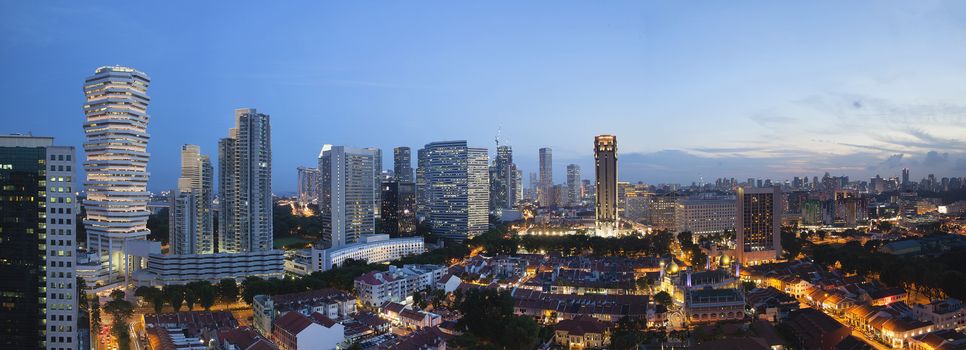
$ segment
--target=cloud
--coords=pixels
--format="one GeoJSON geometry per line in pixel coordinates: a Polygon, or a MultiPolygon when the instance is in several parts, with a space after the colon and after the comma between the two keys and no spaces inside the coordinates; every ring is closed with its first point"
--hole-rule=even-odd
{"type": "Polygon", "coordinates": [[[947,163],[949,159],[949,154],[945,153],[939,154],[941,153],[935,151],[931,151],[926,154],[925,160],[923,161],[923,165],[927,167],[933,167],[940,166],[947,163]]]}
{"type": "Polygon", "coordinates": [[[797,119],[782,115],[772,110],[768,110],[762,111],[753,114],[748,118],[764,127],[786,126],[797,123],[797,119]]]}

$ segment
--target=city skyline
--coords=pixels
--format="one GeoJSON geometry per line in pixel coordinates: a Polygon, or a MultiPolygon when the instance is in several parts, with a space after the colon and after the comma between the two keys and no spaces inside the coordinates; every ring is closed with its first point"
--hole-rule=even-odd
{"type": "Polygon", "coordinates": [[[233,19],[256,11],[244,6],[222,13],[206,6],[186,13],[173,8],[132,9],[126,6],[55,4],[36,6],[4,4],[7,24],[0,26],[0,62],[17,68],[3,84],[10,115],[7,131],[50,135],[74,147],[83,143],[80,79],[104,63],[130,66],[151,75],[149,190],[156,192],[174,187],[178,176],[178,148],[184,143],[215,150],[218,137],[209,131],[231,127],[233,108],[251,107],[272,111],[277,140],[273,190],[282,194],[295,191],[297,166],[313,166],[321,144],[370,145],[386,151],[399,146],[417,147],[428,142],[462,139],[496,153],[492,138],[500,129],[521,170],[528,173],[537,170],[537,149],[550,146],[556,154],[555,183],[563,183],[567,163],[590,169],[594,155],[586,140],[599,133],[622,136],[621,182],[683,183],[720,177],[784,179],[827,172],[861,178],[898,175],[903,166],[913,169],[913,180],[927,175],[958,176],[966,169],[966,144],[956,139],[966,130],[966,106],[962,105],[965,49],[955,43],[963,37],[964,6],[953,2],[881,5],[826,3],[801,8],[777,4],[711,5],[692,10],[670,5],[626,3],[603,6],[560,6],[549,12],[539,5],[509,4],[478,9],[470,5],[433,6],[433,10],[396,4],[375,8],[330,4],[299,11],[283,6],[259,11],[276,29],[270,32],[229,25],[233,19]],[[130,25],[131,30],[115,35],[140,39],[101,42],[86,40],[109,24],[81,22],[106,15],[130,25]],[[171,32],[164,31],[163,14],[176,12],[202,24],[171,32]],[[285,40],[272,40],[278,32],[297,33],[285,40]],[[237,55],[237,47],[249,46],[251,55],[237,55]],[[324,14],[321,20],[294,12],[324,14]],[[438,27],[451,28],[451,33],[432,33],[438,27]],[[594,120],[589,129],[577,125],[594,120]],[[15,103],[42,100],[44,104],[15,103]]]}

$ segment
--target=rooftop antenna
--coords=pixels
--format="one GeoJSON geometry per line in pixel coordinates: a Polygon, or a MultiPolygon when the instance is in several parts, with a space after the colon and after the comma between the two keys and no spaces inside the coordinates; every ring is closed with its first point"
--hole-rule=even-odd
{"type": "Polygon", "coordinates": [[[496,144],[497,148],[499,148],[500,144],[502,130],[502,126],[498,126],[498,130],[494,140],[496,144]]]}

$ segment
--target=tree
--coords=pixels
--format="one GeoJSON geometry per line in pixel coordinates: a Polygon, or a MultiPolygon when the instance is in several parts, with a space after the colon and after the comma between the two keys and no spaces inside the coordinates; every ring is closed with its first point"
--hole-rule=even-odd
{"type": "Polygon", "coordinates": [[[199,303],[205,311],[210,311],[210,308],[214,305],[216,298],[217,293],[214,287],[209,284],[205,284],[199,289],[198,294],[199,303]]]}
{"type": "Polygon", "coordinates": [[[101,323],[100,310],[100,302],[96,298],[91,301],[91,329],[96,332],[100,330],[101,323]]]}
{"type": "Polygon", "coordinates": [[[219,282],[218,287],[220,300],[227,306],[237,301],[239,296],[239,288],[237,282],[233,279],[223,279],[219,282]]]}
{"type": "Polygon", "coordinates": [[[611,346],[613,349],[624,350],[637,349],[639,344],[643,341],[643,335],[641,331],[645,328],[645,323],[639,318],[625,316],[618,320],[616,328],[612,336],[612,342],[611,346]]]}
{"type": "Polygon", "coordinates": [[[786,230],[783,228],[781,232],[781,245],[784,252],[784,258],[788,260],[792,260],[800,254],[803,246],[802,243],[792,230],[786,230]]]}
{"type": "Polygon", "coordinates": [[[415,305],[421,309],[425,309],[426,305],[425,299],[422,292],[418,291],[412,294],[412,296],[414,305],[415,305]]]}
{"type": "Polygon", "coordinates": [[[187,310],[190,311],[194,308],[195,303],[198,301],[198,297],[192,288],[185,288],[184,291],[184,300],[187,307],[187,310]]]}
{"type": "Polygon", "coordinates": [[[88,310],[89,306],[89,299],[87,293],[87,288],[86,283],[84,279],[80,277],[76,277],[76,294],[78,297],[78,305],[81,310],[88,310]]]}
{"type": "Polygon", "coordinates": [[[110,296],[113,300],[121,300],[125,298],[125,293],[123,290],[119,289],[113,289],[115,290],[111,291],[110,296]]]}
{"type": "Polygon", "coordinates": [[[171,305],[175,312],[179,312],[185,300],[184,290],[184,286],[174,285],[169,285],[164,287],[162,294],[164,295],[164,299],[171,305]]]}
{"type": "Polygon", "coordinates": [[[532,318],[524,316],[509,315],[502,321],[503,329],[497,343],[503,346],[504,349],[510,349],[527,350],[532,349],[537,345],[540,328],[532,318]]]}
{"type": "Polygon", "coordinates": [[[699,246],[693,245],[690,254],[690,263],[694,268],[699,269],[704,269],[708,262],[708,258],[706,254],[697,247],[699,246]]]}
{"type": "Polygon", "coordinates": [[[105,311],[111,314],[115,322],[122,321],[122,323],[128,321],[133,314],[134,309],[132,304],[130,302],[123,300],[111,300],[104,305],[104,311],[105,311]]]}
{"type": "Polygon", "coordinates": [[[144,300],[150,299],[155,288],[153,287],[145,286],[141,286],[137,288],[136,289],[134,295],[139,298],[146,299],[144,300]]]}
{"type": "Polygon", "coordinates": [[[678,241],[682,248],[684,247],[688,247],[692,245],[694,245],[693,234],[692,232],[688,231],[683,231],[679,233],[678,232],[677,237],[678,241]]]}
{"type": "Polygon", "coordinates": [[[640,290],[647,290],[649,294],[653,285],[654,281],[650,278],[646,276],[639,278],[636,281],[636,285],[639,291],[640,290]]]}
{"type": "Polygon", "coordinates": [[[654,295],[654,299],[657,303],[662,305],[666,307],[670,307],[673,303],[673,299],[670,294],[664,291],[661,291],[654,295]]]}
{"type": "Polygon", "coordinates": [[[111,332],[117,339],[118,344],[120,349],[129,349],[130,339],[128,329],[128,324],[126,320],[115,320],[111,328],[111,332]]]}
{"type": "Polygon", "coordinates": [[[162,294],[163,293],[153,293],[150,300],[152,304],[154,310],[156,314],[160,314],[162,312],[164,304],[164,298],[162,294]]]}

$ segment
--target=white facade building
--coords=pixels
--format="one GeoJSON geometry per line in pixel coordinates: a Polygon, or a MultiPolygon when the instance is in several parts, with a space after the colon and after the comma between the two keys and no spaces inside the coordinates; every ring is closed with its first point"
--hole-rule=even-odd
{"type": "Polygon", "coordinates": [[[229,137],[219,140],[219,202],[220,206],[219,219],[219,252],[236,253],[273,250],[273,233],[271,173],[272,158],[270,117],[249,108],[235,109],[236,126],[229,130],[229,137]]]}
{"type": "Polygon", "coordinates": [[[298,194],[297,192],[299,205],[318,204],[320,185],[320,178],[321,174],[318,168],[307,168],[301,166],[297,168],[298,172],[297,186],[298,194]]]}
{"type": "Polygon", "coordinates": [[[380,160],[378,149],[359,149],[340,146],[324,145],[319,157],[320,189],[319,209],[323,225],[322,236],[326,246],[336,248],[356,242],[363,236],[375,234],[376,204],[376,197],[380,195],[380,188],[374,181],[379,175],[381,168],[376,165],[380,160]]]}
{"type": "Polygon", "coordinates": [[[680,202],[675,208],[675,232],[691,231],[695,237],[735,229],[736,201],[734,197],[713,196],[693,196],[680,202]]]}
{"type": "Polygon", "coordinates": [[[286,259],[285,266],[286,272],[298,275],[306,275],[319,271],[326,271],[334,267],[341,266],[345,260],[350,259],[364,261],[368,263],[380,263],[393,261],[409,255],[417,255],[426,251],[423,237],[411,237],[391,239],[385,234],[365,236],[358,242],[339,247],[324,249],[309,248],[301,250],[286,259]]]}
{"type": "Polygon", "coordinates": [[[147,221],[149,216],[147,205],[150,194],[146,187],[150,175],[147,170],[147,164],[150,157],[146,149],[149,137],[146,129],[149,119],[147,108],[150,100],[146,93],[150,80],[146,74],[131,68],[118,66],[99,67],[93,75],[85,80],[84,90],[86,98],[84,106],[86,121],[84,125],[86,140],[83,147],[88,158],[84,164],[86,175],[85,188],[87,197],[84,203],[86,214],[84,222],[88,236],[87,248],[94,253],[108,271],[108,280],[116,281],[131,270],[123,249],[129,240],[144,240],[148,235],[147,221]]]}
{"type": "Polygon", "coordinates": [[[178,181],[178,189],[171,196],[171,207],[169,211],[169,237],[172,254],[210,254],[214,252],[213,213],[211,206],[213,198],[212,183],[212,176],[213,170],[209,157],[201,154],[199,145],[183,145],[181,152],[182,173],[178,181]]]}
{"type": "Polygon", "coordinates": [[[180,285],[196,281],[209,281],[215,283],[228,278],[239,280],[249,276],[260,277],[264,279],[273,278],[282,278],[284,274],[284,253],[280,250],[268,250],[240,253],[190,254],[186,255],[165,255],[157,253],[146,254],[147,267],[134,273],[134,282],[136,286],[153,286],[180,285]]]}
{"type": "Polygon", "coordinates": [[[354,282],[355,290],[360,301],[366,305],[377,307],[389,301],[400,302],[416,292],[429,288],[434,288],[437,282],[449,271],[445,266],[437,265],[404,265],[401,269],[391,265],[387,272],[373,271],[356,278],[354,282]]]}

